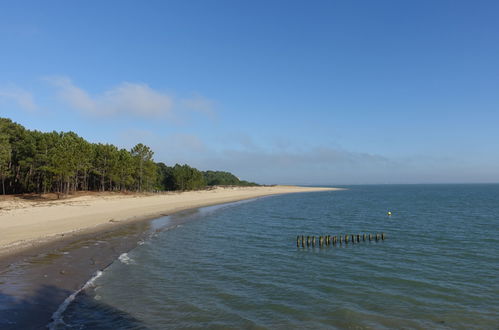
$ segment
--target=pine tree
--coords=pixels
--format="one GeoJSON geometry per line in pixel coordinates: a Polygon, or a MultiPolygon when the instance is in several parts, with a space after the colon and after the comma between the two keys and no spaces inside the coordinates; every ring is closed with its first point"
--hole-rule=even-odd
{"type": "Polygon", "coordinates": [[[6,192],[5,189],[5,179],[8,174],[8,171],[9,165],[11,158],[11,149],[9,141],[7,135],[3,134],[1,135],[0,136],[0,174],[2,186],[2,193],[4,196],[6,192]]]}

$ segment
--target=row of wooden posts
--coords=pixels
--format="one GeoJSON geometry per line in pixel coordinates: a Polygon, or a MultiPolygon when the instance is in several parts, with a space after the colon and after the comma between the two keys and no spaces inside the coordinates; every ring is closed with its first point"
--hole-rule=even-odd
{"type": "MultiPolygon", "coordinates": [[[[328,235],[324,236],[318,236],[318,241],[319,247],[323,247],[332,245],[335,246],[339,243],[340,245],[344,244],[348,244],[350,241],[352,244],[359,243],[362,241],[377,241],[386,239],[385,233],[367,234],[361,234],[363,235],[357,234],[358,235],[350,234],[335,236],[328,235]]],[[[310,236],[298,235],[296,241],[297,247],[315,247],[317,242],[316,236],[310,236]]]]}

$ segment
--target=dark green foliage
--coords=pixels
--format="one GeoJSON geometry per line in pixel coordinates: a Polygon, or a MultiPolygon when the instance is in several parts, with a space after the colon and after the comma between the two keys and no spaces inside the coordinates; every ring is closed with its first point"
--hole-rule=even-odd
{"type": "Polygon", "coordinates": [[[175,184],[173,174],[173,168],[168,166],[161,162],[156,164],[157,166],[157,189],[160,190],[166,190],[168,191],[175,190],[175,184]]]}
{"type": "Polygon", "coordinates": [[[219,171],[204,171],[203,174],[205,179],[208,186],[221,185],[247,186],[258,186],[258,184],[246,181],[241,180],[231,173],[227,172],[219,171]]]}
{"type": "Polygon", "coordinates": [[[92,144],[72,132],[58,132],[45,133],[27,130],[19,124],[13,123],[10,119],[0,118],[0,165],[1,193],[44,193],[49,192],[68,193],[79,190],[124,191],[128,190],[139,191],[150,191],[156,188],[156,165],[152,159],[153,152],[145,145],[139,144],[130,151],[125,150],[109,144],[92,144]]]}
{"type": "Polygon", "coordinates": [[[176,164],[172,169],[172,178],[174,190],[191,190],[200,189],[206,187],[206,183],[202,173],[198,170],[187,165],[182,165],[176,164]]]}
{"type": "Polygon", "coordinates": [[[162,190],[183,190],[181,191],[201,189],[207,187],[202,172],[187,165],[181,165],[177,164],[171,168],[162,163],[158,163],[157,168],[158,186],[162,190]]]}
{"type": "Polygon", "coordinates": [[[5,194],[5,178],[8,176],[9,172],[9,166],[11,154],[11,149],[7,135],[3,134],[4,135],[0,135],[0,176],[2,187],[2,193],[5,194]]]}
{"type": "Polygon", "coordinates": [[[4,194],[57,192],[66,194],[80,190],[121,191],[195,190],[214,185],[256,185],[249,182],[241,181],[231,173],[211,171],[202,172],[187,165],[177,165],[169,167],[163,163],[155,163],[153,159],[153,151],[147,146],[140,143],[128,151],[109,144],[92,144],[72,132],[54,132],[46,133],[28,130],[7,118],[0,118],[0,193],[4,194]]]}
{"type": "Polygon", "coordinates": [[[154,153],[150,148],[140,143],[131,149],[131,153],[135,166],[135,180],[137,184],[137,189],[140,191],[144,189],[149,190],[153,189],[156,181],[156,165],[153,161],[152,157],[154,153]]]}

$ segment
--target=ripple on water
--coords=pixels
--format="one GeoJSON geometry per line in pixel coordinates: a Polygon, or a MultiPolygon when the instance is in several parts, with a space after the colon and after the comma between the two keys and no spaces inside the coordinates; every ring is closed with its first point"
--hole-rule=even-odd
{"type": "Polygon", "coordinates": [[[213,208],[162,220],[165,225],[182,224],[173,230],[159,231],[145,244],[128,253],[126,257],[135,262],[133,267],[123,261],[115,263],[96,281],[100,298],[98,304],[75,300],[63,316],[69,325],[80,325],[91,320],[114,326],[127,324],[140,327],[159,328],[165,323],[171,327],[292,328],[496,328],[499,312],[497,275],[499,271],[499,246],[497,237],[499,225],[499,185],[401,185],[397,186],[355,186],[343,191],[285,195],[219,208],[213,208]],[[296,248],[296,235],[354,234],[387,232],[387,241],[367,242],[324,248],[296,248]],[[392,218],[385,215],[388,209],[393,212],[392,218]]]}

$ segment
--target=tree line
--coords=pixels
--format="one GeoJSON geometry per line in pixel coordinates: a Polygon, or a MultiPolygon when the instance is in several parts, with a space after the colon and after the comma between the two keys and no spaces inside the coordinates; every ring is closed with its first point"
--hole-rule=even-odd
{"type": "Polygon", "coordinates": [[[156,191],[201,189],[213,185],[257,185],[250,182],[240,180],[229,172],[211,171],[202,172],[188,165],[180,165],[168,166],[161,162],[156,163],[153,158],[154,152],[146,145],[139,143],[130,150],[121,149],[111,144],[90,143],[73,132],[42,132],[35,130],[29,130],[7,118],[0,118],[0,177],[1,183],[0,192],[4,194],[39,193],[53,192],[66,194],[76,191],[156,191]]]}

